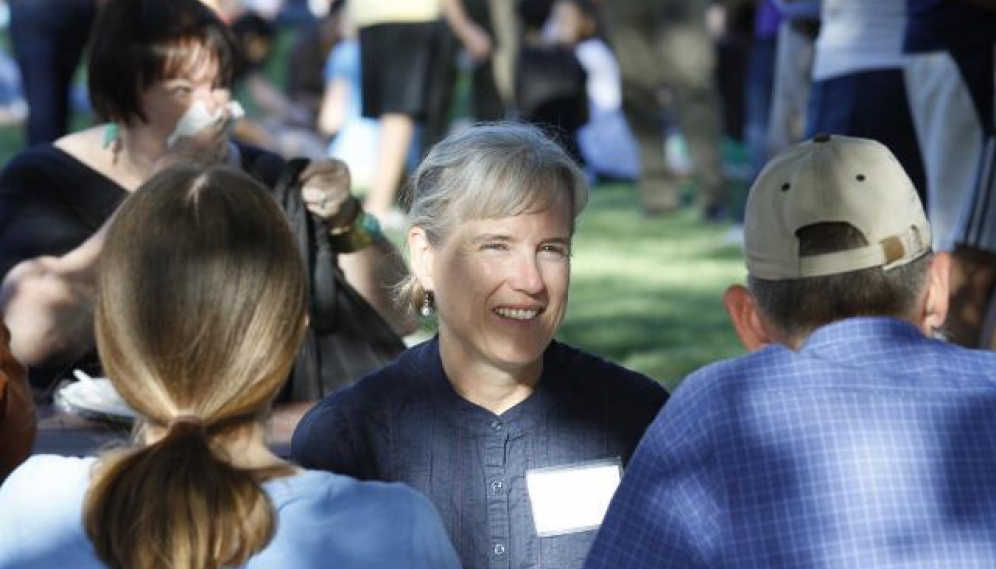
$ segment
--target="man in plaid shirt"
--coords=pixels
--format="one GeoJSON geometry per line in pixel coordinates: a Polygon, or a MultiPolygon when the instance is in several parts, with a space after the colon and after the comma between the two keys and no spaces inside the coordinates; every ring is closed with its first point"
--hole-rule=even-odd
{"type": "Polygon", "coordinates": [[[930,252],[931,232],[913,186],[892,154],[876,141],[821,134],[777,156],[761,174],[750,192],[746,213],[747,286],[731,286],[723,299],[738,335],[751,354],[705,367],[686,379],[645,434],[616,493],[585,565],[586,569],[663,568],[941,568],[996,567],[996,401],[996,353],[969,350],[935,339],[948,311],[948,255],[930,252]]]}

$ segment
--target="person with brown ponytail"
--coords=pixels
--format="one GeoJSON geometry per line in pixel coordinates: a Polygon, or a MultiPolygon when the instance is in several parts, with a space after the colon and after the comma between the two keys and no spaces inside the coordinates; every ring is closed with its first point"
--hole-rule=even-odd
{"type": "Polygon", "coordinates": [[[369,483],[336,474],[301,469],[274,455],[266,445],[264,423],[273,400],[287,378],[305,332],[308,301],[305,270],[283,212],[264,187],[244,173],[226,166],[203,167],[183,162],[165,168],[142,185],[121,206],[107,232],[100,259],[95,316],[98,351],[107,374],[126,402],[141,416],[131,445],[93,459],[35,455],[14,471],[0,489],[0,568],[57,567],[185,568],[250,567],[460,567],[439,516],[428,500],[402,484],[369,483]]]}

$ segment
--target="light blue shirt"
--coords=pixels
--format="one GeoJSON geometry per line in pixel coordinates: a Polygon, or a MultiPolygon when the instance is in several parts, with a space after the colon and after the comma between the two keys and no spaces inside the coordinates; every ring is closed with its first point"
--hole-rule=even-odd
{"type": "MultiPolygon", "coordinates": [[[[384,567],[399,568],[460,568],[459,561],[435,509],[425,498],[404,485],[357,481],[352,478],[324,472],[307,471],[301,474],[270,481],[264,484],[278,515],[277,531],[269,545],[246,564],[246,568],[307,568],[311,567],[362,568],[384,567]]],[[[105,567],[98,559],[81,523],[83,502],[95,459],[39,455],[31,458],[15,471],[0,489],[0,569],[63,568],[83,569],[105,567]]]]}

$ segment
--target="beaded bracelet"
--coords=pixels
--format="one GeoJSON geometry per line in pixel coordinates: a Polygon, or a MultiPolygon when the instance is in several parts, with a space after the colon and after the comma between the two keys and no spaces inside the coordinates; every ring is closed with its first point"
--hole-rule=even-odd
{"type": "Polygon", "coordinates": [[[352,222],[342,227],[332,228],[330,232],[330,243],[335,250],[340,253],[349,253],[354,252],[384,240],[384,236],[377,218],[367,213],[360,208],[352,222]]]}

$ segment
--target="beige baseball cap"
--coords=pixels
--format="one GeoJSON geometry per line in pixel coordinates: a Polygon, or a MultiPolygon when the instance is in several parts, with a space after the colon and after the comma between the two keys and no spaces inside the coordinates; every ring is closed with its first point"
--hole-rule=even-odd
{"type": "Polygon", "coordinates": [[[912,182],[892,153],[883,145],[873,140],[835,135],[818,134],[811,140],[791,146],[779,154],[764,168],[751,188],[746,206],[744,233],[748,272],[755,277],[770,280],[781,280],[837,274],[881,266],[885,271],[906,264],[930,252],[931,232],[924,211],[912,182]],[[800,256],[797,231],[814,223],[843,222],[851,225],[863,234],[869,245],[862,247],[818,255],[800,256]]]}

